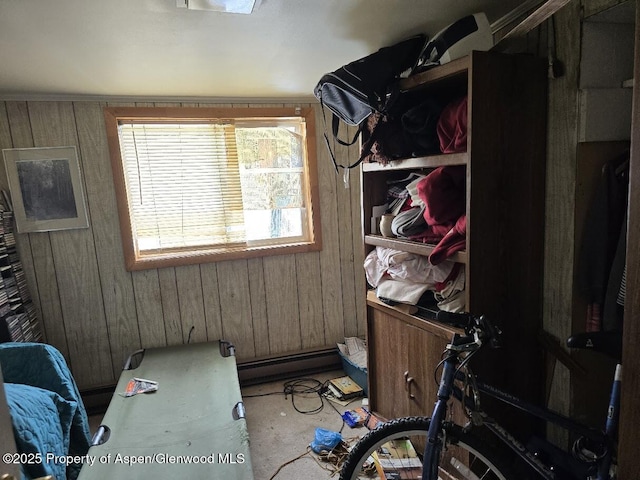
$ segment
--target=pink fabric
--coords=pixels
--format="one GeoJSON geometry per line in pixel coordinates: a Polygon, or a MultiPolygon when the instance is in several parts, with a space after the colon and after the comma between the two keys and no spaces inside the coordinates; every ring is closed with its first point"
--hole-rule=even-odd
{"type": "Polygon", "coordinates": [[[456,222],[454,226],[450,230],[439,242],[431,253],[429,259],[433,265],[436,265],[447,259],[457,252],[466,248],[466,215],[462,215],[456,222]]]}
{"type": "Polygon", "coordinates": [[[444,153],[450,153],[463,152],[467,150],[467,95],[449,103],[443,110],[437,124],[437,130],[441,151],[444,153]]]}

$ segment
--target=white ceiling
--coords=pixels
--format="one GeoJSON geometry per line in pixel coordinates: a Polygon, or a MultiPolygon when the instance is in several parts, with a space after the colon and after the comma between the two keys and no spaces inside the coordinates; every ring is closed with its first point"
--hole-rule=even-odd
{"type": "Polygon", "coordinates": [[[176,0],[0,0],[0,97],[16,99],[55,96],[102,96],[276,98],[308,97],[322,74],[416,33],[434,34],[446,25],[467,14],[485,11],[491,23],[515,7],[523,0],[263,0],[253,15],[239,15],[176,8],[176,0]]]}

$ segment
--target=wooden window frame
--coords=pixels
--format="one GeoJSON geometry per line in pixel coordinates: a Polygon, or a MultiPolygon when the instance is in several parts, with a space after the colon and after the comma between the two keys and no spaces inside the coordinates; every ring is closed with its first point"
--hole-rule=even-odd
{"type": "Polygon", "coordinates": [[[104,107],[104,115],[118,210],[121,236],[126,270],[131,271],[205,263],[228,260],[243,259],[275,255],[303,253],[321,250],[320,207],[316,151],[315,115],[312,107],[233,108],[199,107],[104,107]],[[306,127],[306,146],[305,179],[307,183],[306,200],[308,207],[308,241],[289,243],[279,243],[275,241],[270,245],[253,246],[247,245],[235,246],[215,246],[189,250],[140,255],[137,251],[132,225],[118,131],[119,121],[165,121],[170,120],[188,121],[214,119],[233,119],[260,118],[279,119],[284,117],[298,117],[304,120],[306,127]]]}

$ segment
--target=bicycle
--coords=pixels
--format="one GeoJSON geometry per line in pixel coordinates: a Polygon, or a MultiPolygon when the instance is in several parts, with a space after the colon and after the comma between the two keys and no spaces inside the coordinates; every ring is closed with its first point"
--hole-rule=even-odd
{"type": "Polygon", "coordinates": [[[442,367],[437,398],[431,417],[409,417],[394,419],[382,424],[362,437],[351,450],[341,470],[340,480],[385,479],[462,480],[521,480],[531,478],[542,478],[546,480],[615,480],[616,441],[621,377],[621,337],[620,333],[602,332],[573,335],[567,342],[571,348],[587,348],[607,354],[618,359],[604,432],[594,429],[546,408],[533,405],[485,383],[473,374],[469,367],[470,359],[485,345],[495,348],[500,346],[500,331],[484,316],[439,312],[437,320],[464,329],[464,335],[455,334],[443,353],[443,358],[436,370],[442,367]],[[481,405],[481,395],[488,395],[538,418],[573,432],[578,436],[570,451],[562,450],[543,439],[524,445],[483,411],[481,405]],[[448,405],[452,396],[461,404],[467,418],[466,426],[457,425],[447,418],[448,405]],[[501,449],[497,449],[488,443],[493,438],[501,449]],[[425,452],[421,457],[416,452],[425,452]]]}

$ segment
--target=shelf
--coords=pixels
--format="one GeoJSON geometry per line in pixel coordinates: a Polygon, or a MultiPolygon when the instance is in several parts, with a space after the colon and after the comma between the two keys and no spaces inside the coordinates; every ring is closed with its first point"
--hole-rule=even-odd
{"type": "Polygon", "coordinates": [[[375,291],[369,290],[367,293],[367,305],[383,310],[392,315],[400,318],[408,323],[421,328],[435,335],[449,340],[455,333],[462,334],[464,330],[440,323],[434,320],[430,320],[407,313],[406,307],[410,307],[409,305],[399,304],[396,306],[392,306],[381,301],[376,297],[375,291]]]}
{"type": "MultiPolygon", "coordinates": [[[[389,238],[378,235],[373,235],[365,235],[365,244],[384,247],[416,254],[426,256],[430,254],[435,247],[435,245],[425,244],[397,238],[389,238]]],[[[453,254],[449,259],[453,261],[466,264],[467,262],[467,251],[460,251],[453,254]]]]}
{"type": "Polygon", "coordinates": [[[393,161],[388,164],[372,163],[363,163],[362,168],[363,172],[387,171],[413,169],[426,168],[436,168],[442,166],[463,165],[467,165],[469,156],[467,152],[461,152],[463,153],[442,154],[423,157],[410,158],[393,161]]]}
{"type": "Polygon", "coordinates": [[[0,246],[0,288],[0,342],[13,341],[36,342],[42,341],[42,335],[35,310],[32,304],[24,278],[24,273],[17,253],[12,231],[12,212],[6,212],[0,204],[0,224],[4,227],[0,233],[0,242],[4,241],[7,246],[0,246]]]}
{"type": "Polygon", "coordinates": [[[410,90],[423,85],[433,83],[450,78],[450,77],[467,73],[470,65],[470,56],[469,55],[420,73],[415,74],[399,82],[399,86],[402,91],[410,90]]]}

